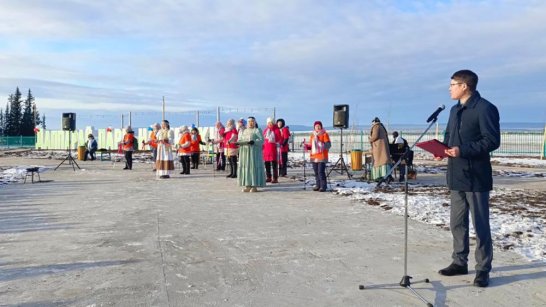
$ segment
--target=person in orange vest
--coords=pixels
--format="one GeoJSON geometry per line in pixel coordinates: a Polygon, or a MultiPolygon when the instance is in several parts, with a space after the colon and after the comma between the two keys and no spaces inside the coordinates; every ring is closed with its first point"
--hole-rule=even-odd
{"type": "Polygon", "coordinates": [[[198,128],[194,127],[193,127],[190,132],[191,136],[190,146],[191,156],[191,162],[192,164],[191,169],[198,169],[199,162],[200,158],[200,145],[206,145],[206,143],[202,141],[198,128]]]}
{"type": "Polygon", "coordinates": [[[158,145],[157,138],[157,133],[161,127],[158,123],[155,123],[151,126],[152,130],[150,133],[147,141],[142,141],[143,145],[149,145],[150,150],[151,150],[153,165],[153,169],[152,171],[156,172],[155,163],[157,159],[157,149],[158,145]]]}
{"type": "Polygon", "coordinates": [[[126,162],[125,167],[122,169],[127,170],[132,170],[133,159],[132,158],[132,154],[134,150],[134,143],[135,139],[134,136],[134,132],[131,127],[132,126],[127,126],[126,131],[126,132],[123,139],[122,146],[123,149],[126,162]]]}
{"type": "Polygon", "coordinates": [[[191,135],[187,125],[185,125],[180,127],[180,132],[179,130],[180,137],[178,143],[178,153],[180,160],[181,165],[182,163],[182,172],[179,174],[190,174],[190,167],[191,145],[191,135]]]}
{"type": "Polygon", "coordinates": [[[325,192],[327,189],[327,180],[325,171],[328,160],[328,151],[331,146],[331,142],[328,133],[323,129],[322,121],[314,121],[314,130],[310,137],[310,143],[307,148],[311,151],[310,160],[312,164],[315,176],[316,182],[316,186],[312,189],[315,191],[325,192]]]}

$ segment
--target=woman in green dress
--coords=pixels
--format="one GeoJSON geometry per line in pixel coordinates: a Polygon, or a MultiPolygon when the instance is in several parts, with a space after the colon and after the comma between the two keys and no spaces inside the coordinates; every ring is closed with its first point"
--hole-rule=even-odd
{"type": "Polygon", "coordinates": [[[257,127],[255,117],[249,117],[248,119],[247,128],[240,134],[237,142],[240,146],[239,150],[238,181],[239,186],[244,187],[242,191],[245,192],[258,192],[257,187],[262,187],[266,185],[265,178],[264,162],[262,156],[262,150],[263,140],[262,131],[257,127]]]}

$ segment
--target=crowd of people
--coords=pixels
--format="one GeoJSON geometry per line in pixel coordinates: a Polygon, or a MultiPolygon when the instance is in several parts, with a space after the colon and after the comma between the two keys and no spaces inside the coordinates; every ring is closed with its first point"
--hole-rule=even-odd
{"type": "MultiPolygon", "coordinates": [[[[153,124],[147,139],[142,141],[142,145],[149,147],[154,162],[153,169],[158,179],[169,179],[175,169],[174,159],[178,157],[182,170],[180,174],[189,175],[192,169],[198,169],[200,163],[201,145],[209,145],[214,156],[216,171],[229,171],[227,178],[237,178],[239,185],[243,187],[243,192],[256,192],[258,187],[263,187],[267,183],[278,184],[278,177],[287,177],[287,172],[290,131],[284,120],[268,118],[266,127],[263,131],[259,128],[254,117],[250,117],[246,120],[242,118],[237,121],[229,119],[225,126],[220,122],[216,123],[213,138],[207,137],[206,143],[202,138],[197,128],[184,125],[179,128],[179,134],[176,140],[169,121],[165,120],[160,124],[153,124]]],[[[137,146],[132,128],[128,126],[119,147],[124,152],[125,162],[125,170],[132,170],[132,154],[137,146]]],[[[96,146],[96,141],[92,144],[96,146]]]]}
{"type": "MultiPolygon", "coordinates": [[[[197,128],[184,125],[179,128],[179,134],[176,138],[168,120],[153,124],[147,139],[142,141],[142,146],[148,146],[154,163],[152,169],[160,179],[170,178],[175,169],[174,158],[178,159],[181,166],[180,174],[189,175],[192,169],[198,169],[200,162],[201,146],[209,145],[214,157],[215,171],[228,171],[227,178],[238,178],[239,185],[244,186],[243,191],[255,191],[266,183],[277,184],[280,177],[287,177],[289,142],[291,132],[283,119],[268,118],[264,130],[260,129],[253,116],[247,119],[241,118],[237,121],[229,119],[224,126],[220,121],[216,123],[212,138],[208,137],[206,141],[203,140],[197,128]]],[[[389,142],[387,130],[377,116],[372,122],[369,138],[373,160],[371,180],[380,180],[390,173],[392,165],[397,162],[408,147],[407,141],[395,131],[393,135],[393,141],[389,142]]],[[[326,165],[329,159],[328,152],[331,146],[330,138],[321,121],[316,121],[305,149],[310,152],[310,161],[315,175],[315,191],[323,192],[327,190],[326,165]]],[[[133,129],[128,125],[120,145],[125,157],[125,170],[131,170],[133,166],[133,152],[138,146],[133,129]]],[[[92,161],[98,144],[91,133],[87,142],[85,159],[89,155],[92,161]]],[[[400,181],[404,180],[404,168],[409,162],[409,157],[404,156],[404,162],[399,164],[400,181]]]]}

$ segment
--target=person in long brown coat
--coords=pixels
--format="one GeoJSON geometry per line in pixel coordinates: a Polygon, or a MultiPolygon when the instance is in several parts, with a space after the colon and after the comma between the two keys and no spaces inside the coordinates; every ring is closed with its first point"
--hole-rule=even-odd
{"type": "Polygon", "coordinates": [[[388,137],[388,133],[386,129],[377,117],[372,121],[372,126],[370,132],[369,140],[371,144],[372,150],[373,163],[372,174],[372,180],[378,180],[382,178],[388,174],[390,170],[392,163],[388,145],[389,144],[388,137]]]}

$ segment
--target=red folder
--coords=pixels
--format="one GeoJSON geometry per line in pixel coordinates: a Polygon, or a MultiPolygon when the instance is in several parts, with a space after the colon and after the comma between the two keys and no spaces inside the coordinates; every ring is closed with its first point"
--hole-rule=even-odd
{"type": "Polygon", "coordinates": [[[431,140],[418,143],[415,145],[433,154],[435,157],[446,158],[447,156],[444,151],[450,148],[436,139],[431,140]]]}

